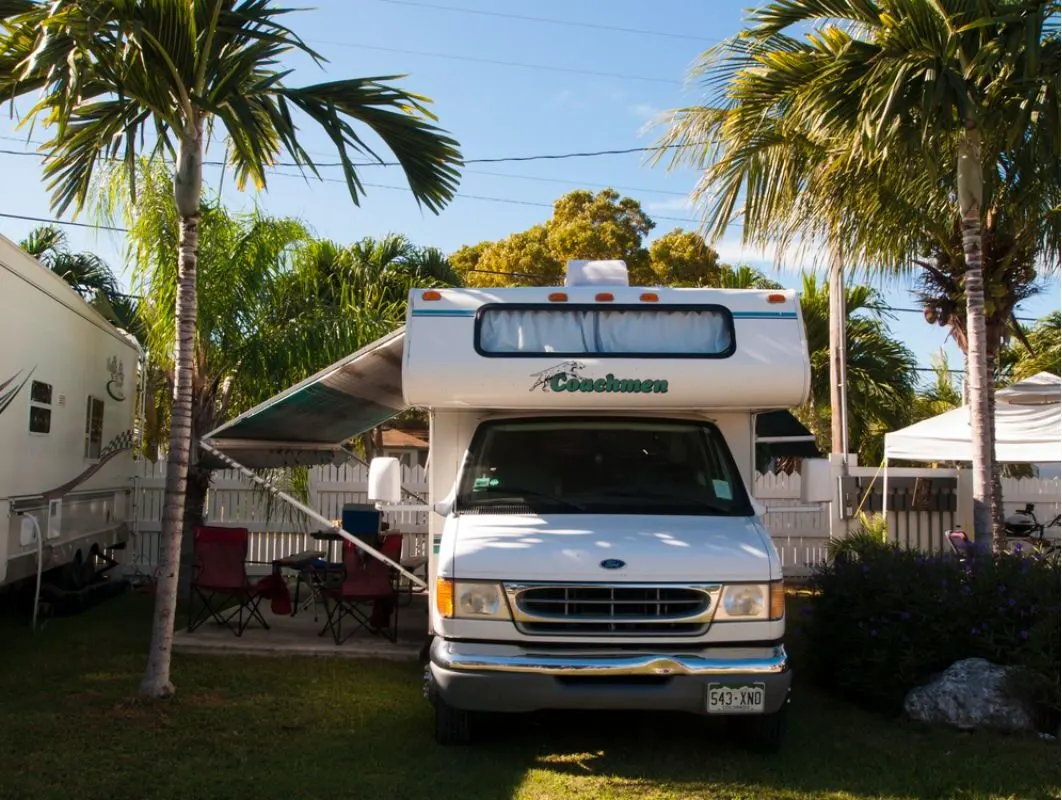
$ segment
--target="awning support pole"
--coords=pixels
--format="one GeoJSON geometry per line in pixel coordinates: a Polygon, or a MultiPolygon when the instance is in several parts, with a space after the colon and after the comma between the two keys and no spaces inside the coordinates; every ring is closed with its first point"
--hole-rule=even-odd
{"type": "Polygon", "coordinates": [[[288,504],[326,526],[331,531],[337,533],[357,547],[394,568],[420,588],[428,589],[425,581],[405,569],[399,564],[345,530],[311,508],[307,506],[223,453],[201,440],[199,446],[205,450],[288,504]]]}

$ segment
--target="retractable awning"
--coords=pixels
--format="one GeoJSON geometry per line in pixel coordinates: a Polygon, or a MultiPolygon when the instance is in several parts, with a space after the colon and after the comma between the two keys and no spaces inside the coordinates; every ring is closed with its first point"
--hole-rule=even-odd
{"type": "Polygon", "coordinates": [[[403,327],[383,337],[258,405],[204,436],[204,443],[252,469],[331,463],[343,457],[342,448],[350,439],[383,423],[407,409],[402,390],[402,366],[405,332],[403,327]]]}
{"type": "Polygon", "coordinates": [[[821,458],[822,454],[817,447],[814,435],[790,412],[786,410],[771,411],[756,414],[755,430],[757,446],[770,456],[777,458],[821,458]]]}

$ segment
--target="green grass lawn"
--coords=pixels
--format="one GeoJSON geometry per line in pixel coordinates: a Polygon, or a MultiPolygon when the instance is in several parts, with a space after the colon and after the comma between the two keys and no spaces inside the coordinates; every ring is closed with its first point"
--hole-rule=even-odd
{"type": "Polygon", "coordinates": [[[508,719],[487,742],[471,748],[443,749],[431,741],[430,708],[422,698],[420,665],[347,660],[175,655],[174,677],[179,693],[169,701],[145,702],[135,695],[145,660],[152,598],[130,594],[110,601],[78,617],[51,620],[37,635],[8,621],[0,626],[0,798],[236,798],[467,799],[534,798],[921,798],[1059,798],[1059,745],[1034,739],[922,730],[858,710],[797,683],[789,739],[778,756],[752,755],[732,747],[721,730],[694,716],[575,715],[508,719]]]}

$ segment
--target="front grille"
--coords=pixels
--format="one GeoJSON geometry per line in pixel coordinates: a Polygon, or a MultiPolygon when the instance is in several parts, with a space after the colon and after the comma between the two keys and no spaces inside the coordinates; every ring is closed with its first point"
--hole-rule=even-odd
{"type": "Polygon", "coordinates": [[[696,635],[706,631],[713,609],[713,602],[718,590],[714,585],[693,587],[666,585],[562,585],[508,587],[518,628],[528,634],[639,636],[654,635],[696,635]]]}

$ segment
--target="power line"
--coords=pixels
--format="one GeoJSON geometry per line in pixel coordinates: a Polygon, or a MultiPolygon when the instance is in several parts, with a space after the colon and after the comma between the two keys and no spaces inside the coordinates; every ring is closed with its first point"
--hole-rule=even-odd
{"type": "MultiPolygon", "coordinates": [[[[503,197],[489,196],[459,192],[455,195],[455,199],[464,199],[495,203],[553,209],[554,205],[550,202],[534,201],[503,197]]],[[[273,171],[270,175],[289,178],[302,178],[342,184],[346,184],[345,179],[323,177],[319,179],[297,174],[273,171]]],[[[701,225],[701,220],[660,215],[653,215],[651,219],[682,223],[688,225],[701,225]]],[[[398,191],[409,192],[409,187],[384,184],[361,182],[364,187],[398,191]]],[[[727,224],[731,226],[740,226],[741,222],[735,221],[727,224]]]]}
{"type": "Polygon", "coordinates": [[[125,233],[128,232],[128,228],[96,224],[45,218],[33,216],[2,212],[0,212],[0,217],[32,222],[61,225],[125,233]]]}
{"type": "Polygon", "coordinates": [[[467,62],[571,74],[576,74],[625,80],[634,80],[672,85],[677,87],[682,85],[681,81],[668,78],[625,74],[541,64],[527,63],[452,54],[390,47],[332,40],[315,40],[315,43],[364,50],[371,50],[408,55],[414,55],[467,62]]]}
{"type": "Polygon", "coordinates": [[[510,19],[558,25],[636,34],[644,36],[653,36],[702,42],[705,45],[713,43],[697,36],[669,32],[638,29],[592,23],[522,15],[502,12],[438,5],[408,0],[379,0],[379,2],[451,12],[510,19]]]}
{"type": "MultiPolygon", "coordinates": [[[[508,163],[553,160],[564,160],[655,152],[676,148],[683,145],[664,145],[621,148],[533,155],[462,159],[462,164],[508,163]]],[[[395,161],[354,163],[354,167],[400,167],[402,163],[395,161]]],[[[46,157],[43,154],[31,151],[21,151],[0,149],[2,155],[46,157]]],[[[316,162],[316,167],[341,167],[346,166],[341,162],[316,162]]],[[[305,167],[294,162],[276,162],[275,167],[305,167]]],[[[205,160],[202,164],[210,166],[227,166],[224,162],[205,160]]],[[[121,161],[124,159],[101,156],[101,160],[121,161]]],[[[0,138],[23,142],[27,140],[4,136],[0,138]]],[[[35,141],[29,141],[28,144],[43,144],[35,141]]]]}

